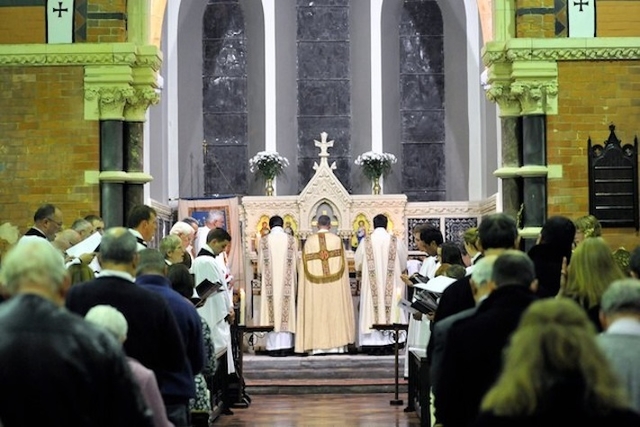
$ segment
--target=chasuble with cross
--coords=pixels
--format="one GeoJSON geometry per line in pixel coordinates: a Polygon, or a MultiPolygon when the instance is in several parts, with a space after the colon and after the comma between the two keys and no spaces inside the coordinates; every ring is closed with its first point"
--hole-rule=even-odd
{"type": "Polygon", "coordinates": [[[281,350],[293,348],[294,344],[292,334],[296,332],[296,290],[298,247],[296,239],[292,236],[286,233],[282,227],[273,227],[268,235],[260,239],[258,257],[258,270],[261,275],[261,295],[259,319],[261,325],[274,325],[274,331],[267,334],[266,349],[270,351],[275,350],[281,350]]]}
{"type": "Polygon", "coordinates": [[[356,270],[362,271],[359,326],[358,335],[360,346],[378,346],[391,344],[393,340],[380,331],[373,330],[371,325],[380,324],[407,323],[407,315],[398,305],[399,298],[404,298],[405,292],[405,285],[400,276],[406,268],[407,256],[407,249],[402,241],[388,233],[383,227],[378,227],[368,236],[363,239],[354,256],[356,270]]]}
{"type": "Polygon", "coordinates": [[[303,250],[298,282],[298,317],[295,347],[296,352],[343,352],[348,344],[355,342],[355,322],[353,304],[348,275],[348,268],[341,238],[327,230],[320,230],[317,234],[311,235],[306,241],[303,250]]]}

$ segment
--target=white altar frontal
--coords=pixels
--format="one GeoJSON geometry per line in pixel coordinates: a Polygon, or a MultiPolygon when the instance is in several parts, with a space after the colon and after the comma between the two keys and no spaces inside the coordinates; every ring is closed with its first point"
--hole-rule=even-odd
{"type": "Polygon", "coordinates": [[[260,291],[260,283],[257,279],[257,247],[260,237],[268,232],[268,224],[270,216],[277,215],[283,217],[285,230],[299,239],[301,249],[306,238],[317,231],[317,218],[321,215],[328,215],[332,220],[332,231],[343,239],[349,261],[352,293],[357,314],[357,303],[359,291],[353,266],[353,253],[363,233],[370,233],[373,228],[372,218],[380,213],[388,217],[388,231],[405,241],[411,256],[419,256],[411,231],[419,224],[429,223],[440,229],[445,241],[460,241],[462,233],[468,228],[477,226],[482,216],[496,211],[495,196],[483,201],[441,202],[408,202],[405,194],[354,195],[349,193],[334,174],[336,163],[328,164],[329,150],[333,145],[333,141],[327,141],[327,134],[322,132],[320,141],[314,141],[319,150],[319,162],[314,162],[315,173],[300,195],[278,196],[242,196],[239,210],[243,233],[242,247],[246,280],[245,285],[251,284],[251,291],[246,288],[246,325],[257,325],[260,291]]]}

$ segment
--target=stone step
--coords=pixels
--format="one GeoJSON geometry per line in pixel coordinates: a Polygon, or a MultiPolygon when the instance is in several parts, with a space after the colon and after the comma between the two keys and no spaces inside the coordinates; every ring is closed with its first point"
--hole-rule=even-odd
{"type": "MultiPolygon", "coordinates": [[[[272,357],[261,355],[244,355],[243,360],[243,367],[246,389],[249,394],[275,394],[366,393],[395,393],[395,356],[352,355],[339,355],[272,357]]],[[[399,359],[399,393],[407,393],[407,382],[402,378],[404,358],[402,355],[399,359]]]]}
{"type": "MultiPolygon", "coordinates": [[[[265,395],[280,394],[285,395],[308,394],[361,394],[384,393],[395,393],[395,380],[382,379],[382,380],[371,379],[365,380],[342,380],[338,379],[318,380],[282,380],[278,381],[264,380],[252,380],[246,379],[246,390],[249,395],[265,395]]],[[[399,393],[407,393],[407,381],[400,378],[398,386],[399,393]]]]}

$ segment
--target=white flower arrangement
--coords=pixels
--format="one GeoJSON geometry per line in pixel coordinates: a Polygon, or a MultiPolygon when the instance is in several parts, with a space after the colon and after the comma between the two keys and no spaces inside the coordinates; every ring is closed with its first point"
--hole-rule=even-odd
{"type": "Polygon", "coordinates": [[[380,153],[369,151],[358,156],[354,162],[356,165],[361,166],[365,176],[370,179],[380,178],[382,176],[387,174],[391,169],[391,165],[397,162],[396,156],[390,153],[380,153]]]}
{"type": "Polygon", "coordinates": [[[273,179],[282,173],[283,169],[289,165],[288,159],[282,156],[277,151],[262,151],[259,152],[249,160],[250,170],[253,173],[259,173],[266,179],[273,179]]]}

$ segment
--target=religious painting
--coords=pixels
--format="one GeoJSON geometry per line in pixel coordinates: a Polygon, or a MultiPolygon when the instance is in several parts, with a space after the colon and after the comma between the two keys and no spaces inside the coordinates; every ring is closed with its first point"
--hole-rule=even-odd
{"type": "Polygon", "coordinates": [[[229,206],[217,206],[212,204],[211,206],[207,206],[206,209],[201,206],[199,207],[189,207],[188,216],[190,216],[197,220],[199,227],[204,227],[208,215],[211,212],[219,211],[223,215],[224,219],[224,223],[221,228],[228,230],[229,210],[229,206]]]}
{"type": "Polygon", "coordinates": [[[254,236],[251,241],[252,245],[252,250],[257,252],[257,250],[260,238],[269,234],[270,230],[269,225],[268,226],[270,217],[264,213],[256,223],[255,228],[252,234],[254,236]]]}
{"type": "Polygon", "coordinates": [[[351,248],[355,251],[363,238],[369,233],[371,232],[371,225],[369,221],[363,213],[359,213],[355,218],[352,224],[353,235],[351,239],[351,248]]]}
{"type": "Polygon", "coordinates": [[[298,225],[295,219],[292,215],[288,214],[286,214],[283,219],[284,223],[284,231],[288,234],[293,235],[291,236],[296,236],[298,231],[298,225]]]}

